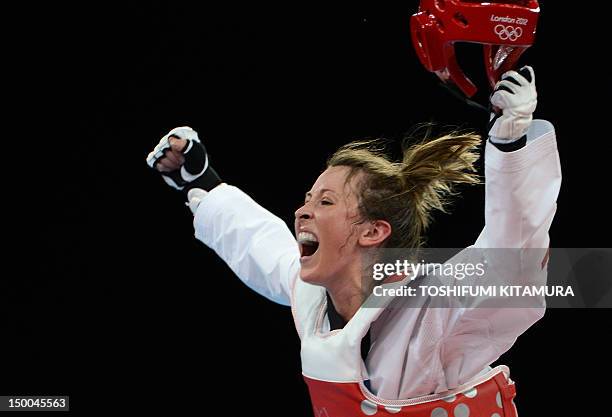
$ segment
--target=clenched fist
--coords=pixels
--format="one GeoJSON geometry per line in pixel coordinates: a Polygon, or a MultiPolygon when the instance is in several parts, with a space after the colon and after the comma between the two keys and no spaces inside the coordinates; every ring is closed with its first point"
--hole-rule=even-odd
{"type": "Polygon", "coordinates": [[[197,132],[188,126],[173,129],[163,137],[147,158],[148,165],[159,172],[166,183],[176,189],[187,192],[195,188],[209,191],[222,182],[219,176],[209,164],[208,155],[204,146],[199,140],[197,132]]]}

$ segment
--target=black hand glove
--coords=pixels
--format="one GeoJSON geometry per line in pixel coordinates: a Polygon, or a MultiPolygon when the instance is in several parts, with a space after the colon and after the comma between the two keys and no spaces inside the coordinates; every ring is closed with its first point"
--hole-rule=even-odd
{"type": "Polygon", "coordinates": [[[189,127],[177,127],[172,130],[161,139],[159,143],[147,157],[147,163],[151,168],[155,168],[157,163],[171,150],[170,138],[174,137],[186,140],[187,144],[181,151],[184,157],[184,162],[180,169],[169,172],[161,172],[162,177],[167,184],[176,189],[186,192],[194,188],[199,188],[207,191],[211,190],[222,182],[219,176],[216,172],[209,164],[209,160],[208,155],[204,146],[199,140],[197,132],[189,127]]]}

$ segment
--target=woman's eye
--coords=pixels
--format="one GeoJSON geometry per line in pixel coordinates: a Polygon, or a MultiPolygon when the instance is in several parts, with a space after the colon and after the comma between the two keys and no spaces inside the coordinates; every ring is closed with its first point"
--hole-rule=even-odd
{"type": "Polygon", "coordinates": [[[323,200],[321,202],[322,205],[332,205],[333,203],[331,201],[323,200]]]}

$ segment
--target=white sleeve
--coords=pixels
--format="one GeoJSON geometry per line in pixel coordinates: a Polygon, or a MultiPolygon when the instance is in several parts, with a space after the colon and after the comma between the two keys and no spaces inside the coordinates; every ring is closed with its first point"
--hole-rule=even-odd
{"type": "Polygon", "coordinates": [[[474,246],[490,248],[547,248],[549,243],[548,231],[556,210],[556,203],[561,183],[561,169],[553,124],[544,120],[534,120],[527,134],[527,143],[523,148],[512,152],[503,152],[487,141],[485,152],[485,226],[474,246]]]}
{"type": "MultiPolygon", "coordinates": [[[[515,265],[516,275],[512,275],[511,285],[520,285],[522,281],[546,283],[546,250],[549,246],[549,229],[556,211],[556,203],[561,183],[561,170],[554,129],[551,123],[543,120],[534,120],[527,135],[527,144],[522,148],[512,152],[503,152],[488,142],[485,151],[485,226],[473,247],[500,250],[516,247],[520,261],[515,265]],[[526,251],[527,247],[540,249],[526,251]]],[[[463,383],[510,348],[519,336],[545,314],[544,301],[540,307],[506,308],[464,308],[450,309],[441,357],[448,374],[456,375],[451,383],[463,383]]]]}
{"type": "Polygon", "coordinates": [[[280,219],[259,205],[237,187],[222,184],[211,191],[203,198],[197,209],[194,219],[195,236],[219,255],[230,267],[235,274],[249,287],[258,293],[280,304],[289,305],[291,291],[295,281],[299,274],[299,249],[296,241],[286,224],[280,219]]]}

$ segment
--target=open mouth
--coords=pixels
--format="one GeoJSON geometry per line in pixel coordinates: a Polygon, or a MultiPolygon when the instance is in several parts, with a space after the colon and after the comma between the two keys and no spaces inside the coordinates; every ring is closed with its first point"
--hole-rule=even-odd
{"type": "Polygon", "coordinates": [[[299,244],[301,256],[304,257],[309,257],[315,254],[319,247],[319,243],[317,238],[314,234],[307,232],[300,232],[297,239],[299,244]]]}

